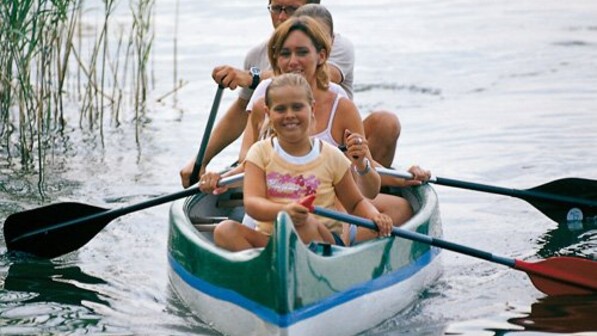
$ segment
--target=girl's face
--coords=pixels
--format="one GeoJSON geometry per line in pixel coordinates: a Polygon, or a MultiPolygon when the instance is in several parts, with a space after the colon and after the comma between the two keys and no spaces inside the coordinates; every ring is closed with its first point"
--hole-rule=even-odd
{"type": "Polygon", "coordinates": [[[313,107],[309,102],[304,88],[300,87],[287,85],[270,90],[269,95],[270,105],[267,109],[271,124],[280,140],[290,142],[297,142],[308,139],[313,115],[312,111],[313,107]]]}
{"type": "Polygon", "coordinates": [[[300,74],[310,81],[315,77],[317,66],[325,61],[325,52],[323,49],[318,53],[310,37],[300,30],[293,30],[284,42],[277,59],[277,65],[280,69],[282,73],[296,73],[300,74]]]}

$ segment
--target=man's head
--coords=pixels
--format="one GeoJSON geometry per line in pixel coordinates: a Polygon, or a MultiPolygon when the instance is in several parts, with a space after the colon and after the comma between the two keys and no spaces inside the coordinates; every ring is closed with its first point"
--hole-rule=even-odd
{"type": "Polygon", "coordinates": [[[307,4],[318,4],[321,2],[318,0],[269,0],[267,9],[268,8],[274,28],[276,28],[282,23],[286,20],[300,7],[307,4]]]}
{"type": "Polygon", "coordinates": [[[306,4],[295,11],[294,15],[297,16],[302,16],[302,15],[311,17],[315,19],[320,23],[324,25],[327,30],[332,38],[334,37],[334,30],[333,19],[331,14],[327,8],[321,5],[317,4],[306,4]]]}

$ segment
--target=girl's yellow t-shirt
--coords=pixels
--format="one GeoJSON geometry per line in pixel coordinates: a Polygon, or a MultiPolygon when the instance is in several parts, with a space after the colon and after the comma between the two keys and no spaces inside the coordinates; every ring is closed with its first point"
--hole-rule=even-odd
{"type": "MultiPolygon", "coordinates": [[[[294,164],[285,160],[274,150],[271,139],[265,139],[254,144],[247,153],[246,161],[253,163],[265,172],[266,180],[266,190],[268,199],[283,204],[302,200],[305,196],[316,194],[314,205],[327,208],[336,208],[336,197],[334,187],[350,169],[350,162],[341,151],[327,143],[319,141],[314,142],[321,144],[320,153],[318,157],[311,161],[303,164],[294,164]]],[[[341,234],[343,226],[339,222],[326,218],[317,216],[319,220],[331,231],[341,234]]],[[[256,221],[258,231],[270,234],[273,229],[273,222],[256,221]]]]}

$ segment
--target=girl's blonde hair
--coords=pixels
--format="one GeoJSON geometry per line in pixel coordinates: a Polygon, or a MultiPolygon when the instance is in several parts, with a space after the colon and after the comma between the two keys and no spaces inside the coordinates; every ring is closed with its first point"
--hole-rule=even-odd
{"type": "Polygon", "coordinates": [[[276,64],[284,43],[290,34],[290,33],[296,30],[301,31],[309,37],[317,52],[324,51],[324,59],[322,63],[317,65],[316,70],[316,75],[317,87],[322,90],[327,90],[330,82],[327,60],[331,52],[331,38],[316,20],[310,17],[304,16],[297,17],[293,16],[277,27],[269,41],[268,46],[268,56],[275,75],[279,75],[283,72],[276,64]]]}
{"type": "MultiPolygon", "coordinates": [[[[302,75],[291,73],[283,74],[273,77],[271,82],[265,92],[264,102],[269,110],[272,106],[270,91],[275,89],[288,86],[302,89],[309,105],[312,106],[314,102],[314,97],[312,89],[308,82],[302,75]]],[[[262,139],[276,135],[275,131],[271,125],[271,120],[267,117],[261,129],[259,138],[262,139]]]]}

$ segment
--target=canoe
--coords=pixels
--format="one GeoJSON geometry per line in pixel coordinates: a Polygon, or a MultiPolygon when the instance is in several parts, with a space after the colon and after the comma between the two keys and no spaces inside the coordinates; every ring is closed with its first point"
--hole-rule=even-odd
{"type": "MultiPolygon", "coordinates": [[[[168,247],[169,275],[171,286],[183,302],[205,323],[226,334],[233,335],[350,335],[369,329],[395,315],[415,302],[420,292],[434,282],[441,273],[440,249],[396,237],[381,238],[361,243],[350,248],[313,243],[307,246],[300,241],[288,215],[282,212],[278,215],[274,232],[267,247],[232,253],[213,245],[213,227],[224,218],[241,219],[244,212],[242,206],[242,191],[235,189],[218,196],[200,194],[173,203],[170,209],[168,247]]],[[[401,191],[415,209],[415,216],[402,227],[439,238],[442,234],[437,196],[431,186],[424,185],[401,191]]]]}

